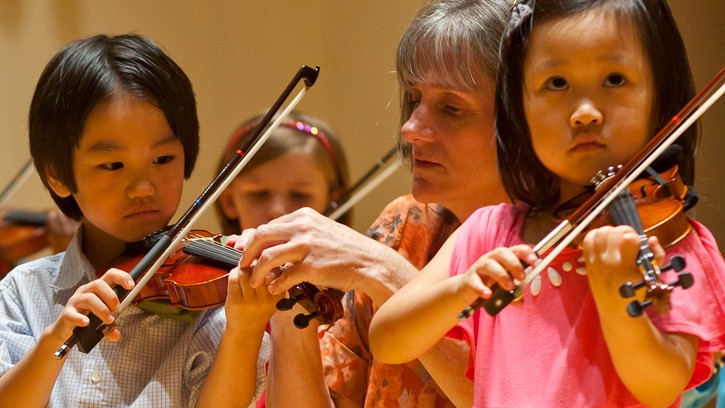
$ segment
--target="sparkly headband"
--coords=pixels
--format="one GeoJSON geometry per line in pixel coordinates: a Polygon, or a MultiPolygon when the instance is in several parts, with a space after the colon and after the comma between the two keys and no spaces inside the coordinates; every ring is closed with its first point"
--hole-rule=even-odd
{"type": "MultiPolygon", "coordinates": [[[[320,142],[336,164],[337,162],[337,158],[334,150],[326,134],[316,127],[300,121],[292,120],[281,122],[279,126],[295,130],[311,136],[320,142]]],[[[258,123],[251,123],[239,129],[231,138],[226,150],[228,152],[233,152],[238,149],[234,147],[238,144],[240,138],[246,134],[258,125],[258,123]]]]}
{"type": "MultiPolygon", "coordinates": [[[[281,122],[279,126],[298,131],[314,138],[320,143],[331,158],[335,169],[340,186],[344,186],[337,156],[328,136],[317,127],[297,120],[288,120],[281,122]]],[[[231,156],[238,148],[236,147],[240,139],[258,125],[257,120],[237,130],[226,147],[227,156],[231,156]]]]}

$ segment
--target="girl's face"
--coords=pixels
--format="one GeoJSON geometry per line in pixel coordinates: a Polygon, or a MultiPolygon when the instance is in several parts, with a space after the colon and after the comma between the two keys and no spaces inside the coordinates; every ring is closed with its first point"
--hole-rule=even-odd
{"type": "Polygon", "coordinates": [[[274,219],[304,207],[309,207],[321,213],[326,210],[331,201],[328,182],[322,169],[313,155],[303,152],[290,152],[260,165],[243,173],[234,180],[219,198],[222,209],[226,217],[233,219],[239,219],[240,229],[255,228],[274,219]]]}
{"type": "Polygon", "coordinates": [[[614,13],[594,10],[583,14],[552,20],[534,28],[524,63],[524,109],[535,152],[544,165],[562,179],[562,200],[580,191],[599,170],[625,163],[647,142],[650,131],[649,125],[653,102],[653,78],[651,65],[638,38],[638,32],[630,22],[617,19],[614,13]]]}
{"type": "MultiPolygon", "coordinates": [[[[184,148],[181,141],[173,134],[163,112],[149,103],[124,93],[120,93],[100,103],[91,111],[86,120],[79,146],[73,151],[72,164],[77,190],[73,195],[90,226],[123,242],[134,242],[166,226],[176,211],[181,198],[184,178],[184,148]]],[[[49,184],[59,196],[66,197],[71,194],[69,189],[53,177],[49,177],[49,184]]]]}
{"type": "MultiPolygon", "coordinates": [[[[416,105],[406,123],[402,126],[401,133],[404,140],[412,145],[413,177],[412,194],[418,201],[440,203],[453,211],[459,219],[464,219],[478,207],[487,204],[486,200],[496,202],[503,197],[497,170],[496,150],[493,115],[493,92],[473,91],[445,88],[429,84],[416,84],[408,89],[416,105]]],[[[488,84],[493,90],[493,85],[490,80],[488,84]]]]}

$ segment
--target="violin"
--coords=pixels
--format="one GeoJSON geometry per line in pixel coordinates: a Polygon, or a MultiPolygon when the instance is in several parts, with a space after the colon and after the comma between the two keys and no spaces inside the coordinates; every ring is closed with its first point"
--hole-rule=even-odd
{"type": "MultiPolygon", "coordinates": [[[[632,298],[638,289],[648,287],[643,301],[632,301],[627,307],[628,314],[633,317],[641,315],[645,308],[654,305],[659,312],[664,312],[670,309],[669,295],[677,286],[687,289],[693,285],[694,281],[691,274],[683,270],[685,266],[685,259],[679,255],[671,258],[668,264],[659,266],[647,241],[648,236],[656,236],[664,248],[671,247],[686,237],[692,230],[692,225],[686,220],[685,209],[691,208],[697,201],[697,195],[690,191],[679,176],[678,166],[675,164],[660,174],[648,167],[649,176],[638,179],[617,195],[607,209],[591,223],[589,229],[611,224],[632,226],[639,236],[639,249],[636,260],[643,280],[637,283],[627,282],[620,287],[620,295],[625,298],[632,298]],[[661,282],[661,274],[669,270],[675,270],[678,280],[668,283],[661,282]]],[[[597,186],[615,174],[616,169],[610,168],[605,172],[599,172],[592,181],[597,186]]],[[[671,156],[681,153],[681,148],[673,144],[664,155],[671,156]]]]}
{"type": "MultiPolygon", "coordinates": [[[[674,144],[661,160],[669,167],[658,174],[655,170],[657,162],[647,170],[648,176],[639,178],[629,185],[627,189],[636,207],[636,216],[642,225],[643,233],[649,236],[657,236],[662,247],[667,248],[674,245],[686,237],[692,229],[691,225],[687,220],[685,212],[694,206],[697,202],[698,196],[685,185],[679,173],[678,165],[670,162],[679,160],[671,156],[680,156],[681,148],[674,144]]],[[[582,204],[582,199],[591,197],[592,192],[588,191],[559,206],[554,212],[554,220],[561,221],[569,213],[582,204]]],[[[603,213],[592,221],[587,230],[612,224],[611,211],[603,213]]],[[[619,169],[611,167],[605,171],[600,171],[592,180],[593,185],[598,185],[615,174],[619,169]]],[[[572,244],[580,244],[579,239],[585,234],[581,234],[572,244]]]]}
{"type": "MultiPolygon", "coordinates": [[[[313,68],[303,65],[298,71],[280,96],[258,124],[247,143],[237,152],[217,176],[193,202],[177,223],[159,237],[153,245],[135,265],[129,273],[136,283],[132,290],[127,290],[120,286],[113,287],[114,292],[121,301],[118,311],[122,310],[134,301],[136,297],[171,255],[177,252],[180,245],[190,231],[192,226],[217,199],[279,125],[282,119],[292,110],[305,94],[308,88],[315,84],[319,73],[319,67],[313,68]],[[277,116],[278,112],[300,81],[304,81],[304,86],[277,116]]],[[[72,334],[54,354],[55,358],[61,360],[76,344],[81,352],[88,353],[93,349],[109,330],[111,326],[104,324],[98,316],[90,313],[88,326],[76,327],[72,334]]]]}
{"type": "MultiPolygon", "coordinates": [[[[725,93],[725,68],[721,68],[717,75],[660,130],[647,142],[643,148],[613,175],[604,175],[591,196],[533,248],[535,253],[544,258],[535,265],[524,280],[511,290],[504,290],[499,287],[493,287],[494,293],[490,299],[479,298],[457,315],[460,319],[466,319],[482,306],[490,316],[494,316],[523,294],[523,288],[542,272],[556,257],[591,225],[629,185],[633,183],[658,158],[711,106],[725,93]]],[[[645,284],[625,284],[626,288],[620,289],[620,294],[629,295],[633,289],[644,286],[652,281],[652,274],[643,274],[645,284]]],[[[650,305],[646,303],[627,307],[629,315],[638,316],[641,312],[638,307],[650,305]]],[[[647,297],[657,297],[660,293],[649,284],[647,297]]],[[[686,276],[680,276],[681,281],[673,283],[683,286],[691,285],[686,276]]],[[[672,270],[681,265],[671,265],[672,270]]],[[[659,279],[659,274],[655,274],[655,281],[659,279]]]]}
{"type": "MultiPolygon", "coordinates": [[[[220,306],[225,303],[227,294],[227,279],[230,269],[236,267],[237,263],[229,263],[211,256],[196,256],[187,252],[185,247],[199,240],[211,240],[221,245],[221,235],[216,235],[204,230],[192,230],[187,238],[162,264],[153,276],[139,292],[133,300],[133,304],[139,304],[146,301],[166,301],[174,306],[193,311],[202,310],[220,306]]],[[[109,264],[101,268],[102,272],[112,267],[129,271],[138,263],[141,258],[155,243],[161,233],[153,233],[140,242],[127,245],[126,250],[109,264]]],[[[231,251],[236,251],[232,248],[227,247],[231,251]]]]}
{"type": "MultiPolygon", "coordinates": [[[[48,246],[47,231],[44,227],[47,221],[46,215],[37,212],[13,210],[14,211],[6,211],[2,218],[5,223],[0,228],[0,278],[9,272],[19,260],[28,256],[48,246]]],[[[0,208],[4,208],[11,197],[29,178],[34,172],[34,164],[32,158],[24,163],[20,170],[12,178],[0,193],[0,208]]]]}
{"type": "MultiPolygon", "coordinates": [[[[237,266],[244,252],[223,244],[220,235],[201,230],[193,230],[185,241],[161,266],[134,298],[133,303],[139,305],[148,301],[164,301],[173,306],[192,311],[204,310],[220,306],[226,302],[229,271],[237,266]]],[[[309,314],[298,314],[293,321],[297,328],[307,327],[312,319],[318,319],[325,325],[340,318],[343,312],[341,300],[343,293],[333,289],[320,289],[311,284],[304,282],[295,286],[289,298],[279,302],[290,302],[289,309],[297,302],[307,310],[309,314]]],[[[160,234],[150,234],[142,243],[130,244],[125,252],[102,270],[106,270],[111,267],[128,270],[138,262],[142,253],[152,246],[160,234]]],[[[284,267],[280,267],[279,273],[284,273],[284,267]]]]}
{"type": "Polygon", "coordinates": [[[16,210],[8,210],[3,217],[3,224],[0,228],[0,278],[4,277],[20,260],[29,256],[49,246],[49,236],[47,226],[47,212],[16,210]]]}
{"type": "MultiPolygon", "coordinates": [[[[298,302],[309,314],[300,313],[293,318],[294,325],[298,328],[306,328],[311,320],[316,319],[322,324],[329,324],[341,318],[343,314],[342,298],[344,293],[335,289],[321,289],[307,282],[302,282],[289,290],[289,297],[281,300],[276,304],[277,310],[289,310],[298,302]]],[[[222,244],[217,235],[214,239],[196,239],[189,242],[183,249],[184,253],[222,265],[227,271],[237,266],[244,252],[222,244]]],[[[218,281],[221,277],[213,277],[204,286],[203,291],[198,291],[203,298],[210,301],[209,296],[216,300],[215,293],[223,293],[223,298],[226,298],[226,273],[222,279],[224,283],[220,285],[218,281]]],[[[183,276],[172,276],[164,281],[174,286],[176,291],[183,288],[180,283],[184,281],[183,276]]],[[[285,267],[278,267],[278,273],[284,273],[285,267]]]]}

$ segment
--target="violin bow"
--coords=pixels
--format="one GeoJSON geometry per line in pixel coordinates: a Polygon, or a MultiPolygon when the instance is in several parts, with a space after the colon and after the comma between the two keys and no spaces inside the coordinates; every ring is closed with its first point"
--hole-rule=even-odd
{"type": "Polygon", "coordinates": [[[573,213],[562,222],[532,249],[541,257],[546,251],[556,245],[542,261],[537,263],[525,279],[513,289],[508,291],[497,287],[490,299],[479,298],[459,313],[458,318],[462,320],[468,318],[477,310],[483,307],[489,315],[495,316],[505,307],[523,294],[523,289],[551,263],[598,215],[602,213],[617,196],[663,153],[685,131],[725,93],[725,67],[720,69],[717,75],[658,132],[652,137],[646,145],[615,174],[598,185],[593,195],[573,213]]]}
{"type": "MultiPolygon", "coordinates": [[[[128,306],[170,255],[174,252],[194,224],[215,201],[238,174],[281,122],[283,118],[291,112],[307,91],[316,81],[319,74],[319,67],[314,68],[302,66],[277,100],[254,130],[252,137],[231,159],[216,178],[206,188],[176,224],[167,232],[160,237],[149,251],[129,273],[137,281],[135,287],[129,291],[119,286],[114,287],[114,291],[122,301],[119,307],[119,312],[128,306]],[[276,115],[279,110],[300,81],[304,81],[304,86],[295,97],[283,110],[280,114],[276,115]],[[267,126],[274,118],[273,123],[267,126]],[[266,126],[266,131],[262,133],[266,126]]],[[[112,327],[103,323],[97,316],[91,314],[89,324],[85,327],[76,327],[73,333],[54,354],[55,358],[61,360],[76,344],[80,352],[89,353],[112,327]]]]}
{"type": "Polygon", "coordinates": [[[398,148],[393,147],[382,157],[349,189],[348,193],[339,200],[331,204],[327,217],[333,220],[337,220],[369,193],[398,169],[400,164],[395,155],[398,148]]]}
{"type": "Polygon", "coordinates": [[[32,158],[24,164],[20,170],[10,181],[0,194],[0,208],[3,208],[11,197],[29,178],[34,172],[34,162],[32,158]]]}

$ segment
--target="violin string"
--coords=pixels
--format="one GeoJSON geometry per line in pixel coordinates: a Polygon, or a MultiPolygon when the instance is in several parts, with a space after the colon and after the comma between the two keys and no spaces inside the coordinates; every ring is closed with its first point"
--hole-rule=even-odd
{"type": "Polygon", "coordinates": [[[230,265],[236,266],[241,258],[243,252],[216,242],[205,239],[197,239],[189,242],[184,248],[184,252],[210,260],[218,261],[230,265]]]}

